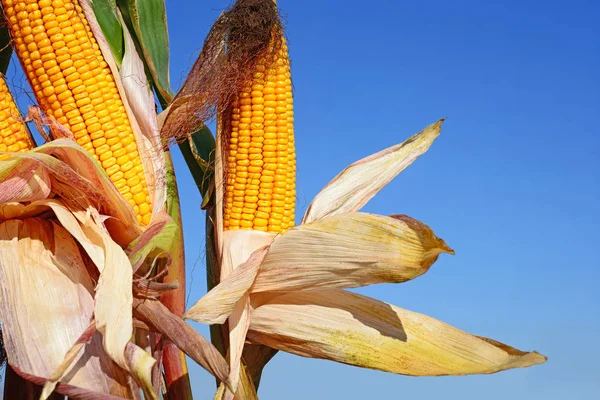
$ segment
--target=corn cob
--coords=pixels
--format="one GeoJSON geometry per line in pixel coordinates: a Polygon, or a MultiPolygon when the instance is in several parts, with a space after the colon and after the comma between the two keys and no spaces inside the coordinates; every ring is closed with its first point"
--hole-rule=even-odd
{"type": "Polygon", "coordinates": [[[224,124],[229,133],[229,140],[225,148],[226,172],[223,221],[225,230],[246,229],[281,233],[294,226],[295,212],[295,174],[296,166],[293,123],[294,119],[290,68],[287,46],[284,42],[275,62],[269,63],[263,61],[259,62],[251,80],[243,88],[233,103],[230,119],[224,124]]]}
{"type": "Polygon", "coordinates": [[[140,223],[148,224],[151,217],[151,202],[140,156],[130,122],[110,69],[105,61],[87,20],[77,0],[2,0],[5,15],[9,23],[16,50],[37,99],[43,111],[71,131],[77,143],[87,150],[102,166],[116,187],[134,208],[140,223]]]}
{"type": "Polygon", "coordinates": [[[34,148],[34,143],[29,131],[24,122],[20,119],[21,115],[5,81],[4,76],[0,75],[0,151],[17,152],[23,152],[34,148]]]}

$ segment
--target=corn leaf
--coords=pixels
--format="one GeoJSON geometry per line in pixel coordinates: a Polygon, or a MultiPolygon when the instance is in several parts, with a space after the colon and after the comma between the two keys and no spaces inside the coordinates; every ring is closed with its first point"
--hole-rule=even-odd
{"type": "MultiPolygon", "coordinates": [[[[271,243],[275,235],[266,232],[247,230],[225,231],[222,237],[223,248],[220,273],[221,279],[225,279],[248,260],[253,253],[258,250],[263,248],[271,243]]],[[[227,390],[224,397],[225,400],[232,400],[238,383],[241,359],[247,331],[249,324],[248,316],[249,312],[249,293],[245,293],[235,304],[228,320],[229,334],[229,350],[230,354],[229,359],[230,369],[229,380],[234,390],[227,390]]],[[[257,256],[259,260],[262,255],[259,253],[257,256]]],[[[255,264],[259,263],[255,260],[255,264]]]]}
{"type": "Polygon", "coordinates": [[[440,120],[414,135],[402,143],[391,147],[356,162],[345,169],[339,174],[315,196],[304,215],[302,223],[307,223],[330,216],[342,213],[358,211],[375,195],[418,157],[427,151],[433,142],[439,135],[443,120],[440,120]]]}
{"type": "Polygon", "coordinates": [[[341,290],[314,292],[296,292],[268,298],[262,302],[260,298],[256,298],[255,308],[251,315],[251,323],[248,337],[250,341],[302,356],[326,359],[357,366],[401,374],[419,376],[486,374],[512,368],[527,367],[545,362],[547,358],[536,352],[524,352],[493,340],[469,334],[430,317],[409,311],[363,296],[341,290]]]}
{"type": "Polygon", "coordinates": [[[52,374],[44,386],[39,400],[45,400],[50,397],[59,381],[63,378],[79,354],[85,347],[85,346],[91,342],[96,332],[94,320],[66,354],[64,360],[52,374]]]}
{"type": "MultiPolygon", "coordinates": [[[[3,323],[5,344],[11,365],[28,374],[48,379],[60,365],[68,352],[87,328],[94,312],[94,287],[76,243],[66,229],[48,220],[39,218],[31,218],[23,220],[11,220],[0,224],[0,280],[3,284],[3,289],[0,293],[0,319],[3,323]]],[[[64,378],[65,383],[98,392],[128,397],[126,373],[111,361],[103,349],[101,335],[96,335],[82,353],[77,356],[70,371],[64,378]]]]}
{"type": "Polygon", "coordinates": [[[102,225],[100,216],[92,207],[84,211],[70,211],[58,201],[52,200],[47,200],[43,202],[52,208],[56,216],[66,230],[77,239],[93,261],[100,274],[95,290],[95,302],[94,313],[96,321],[96,328],[102,333],[103,345],[110,356],[120,367],[132,373],[147,392],[152,393],[151,372],[155,360],[144,351],[129,342],[133,333],[132,303],[133,299],[132,288],[132,270],[130,262],[122,248],[112,240],[109,233],[102,225]]]}
{"type": "Polygon", "coordinates": [[[118,0],[119,6],[127,23],[132,27],[140,49],[143,54],[147,68],[150,72],[156,88],[162,98],[167,99],[171,99],[174,95],[170,87],[169,68],[169,42],[165,4],[164,0],[118,0]]]}
{"type": "MultiPolygon", "coordinates": [[[[124,397],[101,393],[75,386],[63,383],[58,383],[56,387],[55,392],[66,396],[70,399],[77,400],[123,400],[124,397]]],[[[12,373],[21,377],[27,381],[41,386],[47,382],[47,379],[29,374],[19,370],[18,368],[12,368],[12,373]]],[[[19,392],[21,388],[17,388],[17,393],[10,393],[15,395],[15,397],[10,397],[17,399],[32,399],[38,397],[30,397],[38,394],[33,394],[25,388],[25,392],[19,392]]],[[[63,399],[60,397],[52,396],[51,400],[63,399]]],[[[6,392],[5,396],[9,396],[6,392]]]]}
{"type": "Polygon", "coordinates": [[[135,136],[145,171],[154,178],[150,180],[155,186],[149,186],[150,194],[153,199],[153,216],[164,210],[166,199],[166,168],[162,145],[159,135],[158,123],[156,118],[155,103],[146,78],[144,65],[137,52],[132,38],[127,29],[124,30],[125,51],[120,73],[124,90],[127,95],[132,111],[141,129],[142,135],[135,136]]]}
{"type": "MultiPolygon", "coordinates": [[[[151,356],[136,346],[132,346],[129,342],[133,334],[133,324],[132,307],[133,303],[132,284],[132,268],[127,256],[120,246],[115,243],[107,232],[103,232],[99,225],[97,231],[102,240],[105,254],[105,263],[103,267],[98,266],[101,274],[96,288],[95,307],[96,328],[103,334],[103,341],[104,347],[115,362],[133,374],[137,379],[138,383],[142,384],[146,392],[153,393],[151,376],[152,368],[155,361],[151,356]]],[[[93,222],[88,220],[88,224],[93,222]]]]}
{"type": "Polygon", "coordinates": [[[124,44],[123,29],[119,20],[116,0],[90,0],[93,11],[105,37],[110,47],[111,51],[118,66],[120,67],[123,58],[124,50],[124,44]]]}

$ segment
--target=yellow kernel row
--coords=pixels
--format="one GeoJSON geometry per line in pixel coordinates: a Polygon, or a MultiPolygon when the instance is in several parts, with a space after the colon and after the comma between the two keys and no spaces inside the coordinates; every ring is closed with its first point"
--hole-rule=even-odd
{"type": "Polygon", "coordinates": [[[229,138],[226,151],[226,171],[224,211],[224,230],[249,229],[280,233],[294,226],[295,213],[295,155],[293,121],[293,108],[292,87],[287,48],[284,44],[277,60],[272,63],[260,62],[251,80],[245,85],[232,105],[231,116],[226,126],[229,138]]]}
{"type": "Polygon", "coordinates": [[[23,121],[20,113],[12,95],[7,85],[4,76],[0,75],[0,151],[15,152],[23,152],[31,149],[35,146],[34,142],[26,125],[23,121]]]}

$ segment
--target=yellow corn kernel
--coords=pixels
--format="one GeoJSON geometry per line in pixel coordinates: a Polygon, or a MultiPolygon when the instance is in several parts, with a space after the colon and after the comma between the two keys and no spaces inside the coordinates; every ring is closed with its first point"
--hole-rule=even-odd
{"type": "MultiPolygon", "coordinates": [[[[30,150],[35,146],[34,142],[27,127],[21,118],[21,115],[5,81],[4,76],[0,75],[0,151],[15,152],[22,152],[30,150]]],[[[4,158],[2,155],[0,159],[4,158]]]]}
{"type": "Polygon", "coordinates": [[[9,24],[16,51],[43,111],[61,123],[74,134],[75,140],[102,164],[112,181],[119,184],[118,188],[123,193],[132,195],[127,199],[132,201],[139,220],[145,223],[150,219],[151,205],[140,207],[146,197],[140,202],[134,201],[133,196],[140,192],[147,192],[148,187],[143,170],[132,167],[142,165],[130,122],[119,94],[111,71],[103,57],[78,0],[1,0],[9,24]],[[132,176],[125,177],[126,173],[133,169],[138,180],[129,185],[132,176]],[[123,147],[113,148],[119,142],[123,147]]]}
{"type": "Polygon", "coordinates": [[[224,123],[224,128],[228,133],[229,140],[226,146],[225,190],[224,195],[224,229],[249,229],[281,233],[294,226],[295,200],[295,172],[296,166],[293,121],[292,90],[287,47],[284,43],[276,61],[272,63],[260,62],[251,82],[246,83],[231,106],[231,114],[224,123]]]}

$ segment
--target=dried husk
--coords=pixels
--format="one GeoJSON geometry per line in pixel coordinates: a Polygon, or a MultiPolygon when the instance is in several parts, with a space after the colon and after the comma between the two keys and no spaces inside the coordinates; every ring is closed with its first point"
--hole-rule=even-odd
{"type": "Polygon", "coordinates": [[[307,209],[302,222],[306,223],[337,214],[358,211],[375,195],[395,177],[420,156],[427,151],[435,139],[439,136],[443,118],[400,144],[390,147],[356,162],[346,168],[322,189],[315,197],[307,209]]]}
{"type": "MultiPolygon", "coordinates": [[[[67,230],[51,220],[39,218],[29,218],[22,220],[9,220],[0,224],[0,280],[2,284],[0,295],[0,316],[3,326],[5,344],[10,364],[30,375],[48,378],[61,364],[64,357],[88,326],[92,318],[94,310],[94,287],[76,243],[67,230]]],[[[112,361],[102,347],[102,335],[96,334],[84,351],[74,359],[73,365],[63,379],[65,383],[94,391],[125,397],[131,396],[127,387],[127,373],[112,361]]]]}
{"type": "Polygon", "coordinates": [[[357,366],[405,375],[424,376],[486,374],[498,372],[506,369],[532,366],[547,361],[545,357],[536,352],[524,352],[493,340],[469,334],[428,316],[416,313],[364,296],[340,290],[313,292],[295,292],[278,296],[255,296],[248,337],[250,341],[306,357],[321,358],[357,366]]]}

